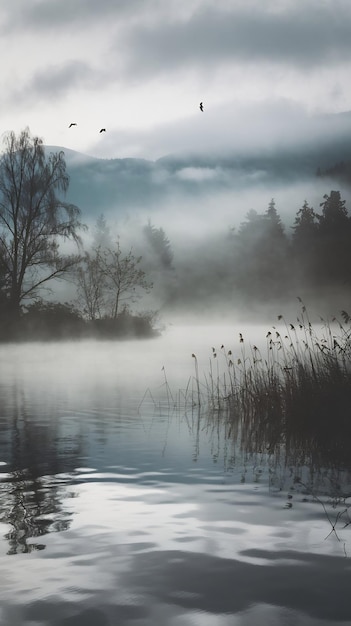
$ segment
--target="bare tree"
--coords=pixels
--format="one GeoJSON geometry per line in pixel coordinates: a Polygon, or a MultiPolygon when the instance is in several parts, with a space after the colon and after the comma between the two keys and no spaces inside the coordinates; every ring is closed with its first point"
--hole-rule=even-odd
{"type": "Polygon", "coordinates": [[[149,292],[153,284],[147,281],[145,272],[139,267],[142,257],[136,257],[132,252],[132,248],[124,257],[118,240],[115,249],[108,249],[100,253],[100,263],[103,275],[106,281],[106,288],[110,305],[110,316],[116,319],[120,310],[122,304],[130,301],[134,302],[141,297],[140,289],[149,292]]]}
{"type": "Polygon", "coordinates": [[[84,304],[85,311],[90,319],[95,319],[105,314],[112,318],[117,318],[122,306],[129,302],[134,302],[141,297],[141,291],[149,292],[153,284],[147,281],[145,272],[140,266],[142,256],[136,257],[131,250],[127,254],[123,254],[118,240],[114,248],[104,248],[100,246],[94,249],[92,254],[87,253],[81,263],[77,276],[79,294],[84,304]]]}
{"type": "Polygon", "coordinates": [[[41,138],[31,136],[28,127],[17,136],[12,130],[3,139],[4,150],[0,157],[0,268],[7,297],[12,311],[18,314],[24,299],[35,297],[43,286],[53,279],[65,277],[77,261],[77,255],[59,253],[59,241],[72,240],[79,245],[80,241],[77,231],[84,226],[79,222],[80,210],[74,205],[64,202],[57,194],[65,195],[70,184],[63,152],[51,153],[47,158],[41,138]]]}
{"type": "Polygon", "coordinates": [[[100,246],[91,253],[86,253],[79,266],[77,272],[77,281],[79,301],[83,303],[84,313],[91,321],[102,317],[104,311],[105,301],[105,277],[102,272],[100,264],[100,246]]]}

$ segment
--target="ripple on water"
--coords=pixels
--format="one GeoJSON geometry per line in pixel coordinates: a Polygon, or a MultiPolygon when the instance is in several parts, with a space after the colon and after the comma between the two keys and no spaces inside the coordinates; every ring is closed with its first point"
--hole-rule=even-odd
{"type": "MultiPolygon", "coordinates": [[[[261,454],[255,459],[235,449],[229,460],[230,441],[204,428],[192,428],[192,416],[171,414],[148,402],[139,407],[151,369],[150,361],[146,377],[137,377],[136,364],[148,359],[139,346],[128,345],[129,356],[120,345],[97,347],[95,363],[91,346],[80,346],[70,361],[63,346],[45,348],[41,355],[17,348],[0,363],[3,398],[0,446],[1,469],[0,508],[0,625],[50,623],[54,626],[106,626],[129,623],[210,626],[293,623],[299,626],[351,623],[351,610],[348,603],[350,572],[347,556],[351,555],[350,536],[344,518],[336,520],[339,509],[324,490],[324,500],[293,485],[296,469],[277,464],[275,468],[261,454]],[[134,366],[132,398],[128,404],[127,369],[123,357],[134,366]],[[338,538],[329,532],[337,521],[338,538]]],[[[159,358],[159,374],[165,359],[150,348],[151,360],[159,358]]],[[[335,474],[325,479],[336,486],[338,478],[335,474]]]]}

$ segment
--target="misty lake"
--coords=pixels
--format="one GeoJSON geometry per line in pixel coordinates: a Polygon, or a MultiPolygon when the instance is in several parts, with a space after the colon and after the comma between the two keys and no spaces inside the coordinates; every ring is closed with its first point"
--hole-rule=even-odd
{"type": "MultiPolygon", "coordinates": [[[[195,352],[201,377],[207,374],[212,347],[238,347],[238,327],[234,326],[173,326],[154,339],[134,341],[2,345],[0,355],[0,626],[114,626],[214,626],[351,624],[351,530],[348,504],[351,497],[350,468],[321,468],[293,465],[265,450],[243,450],[223,427],[219,415],[200,411],[192,402],[195,352]]],[[[246,331],[249,340],[258,343],[267,328],[252,327],[246,331]]]]}

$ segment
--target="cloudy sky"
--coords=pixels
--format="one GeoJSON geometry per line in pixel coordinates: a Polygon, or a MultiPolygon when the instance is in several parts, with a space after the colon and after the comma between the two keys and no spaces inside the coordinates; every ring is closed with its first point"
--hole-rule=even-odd
{"type": "Polygon", "coordinates": [[[0,100],[1,132],[29,127],[32,133],[41,136],[47,144],[69,148],[100,157],[134,157],[157,158],[172,152],[230,149],[235,146],[253,146],[270,142],[291,141],[319,132],[323,115],[351,110],[351,0],[98,0],[0,0],[0,51],[2,62],[0,100]],[[199,101],[204,102],[204,113],[199,110],[199,101]],[[68,129],[70,122],[76,122],[77,126],[68,129]],[[98,133],[103,126],[107,133],[98,133]]]}

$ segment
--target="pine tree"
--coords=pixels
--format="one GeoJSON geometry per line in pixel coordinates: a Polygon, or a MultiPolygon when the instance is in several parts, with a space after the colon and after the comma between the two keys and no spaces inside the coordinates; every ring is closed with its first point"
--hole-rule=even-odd
{"type": "Polygon", "coordinates": [[[149,220],[147,225],[144,227],[143,232],[146,238],[157,258],[159,262],[164,269],[172,269],[173,254],[170,242],[166,235],[165,231],[161,228],[156,228],[149,220]]]}

